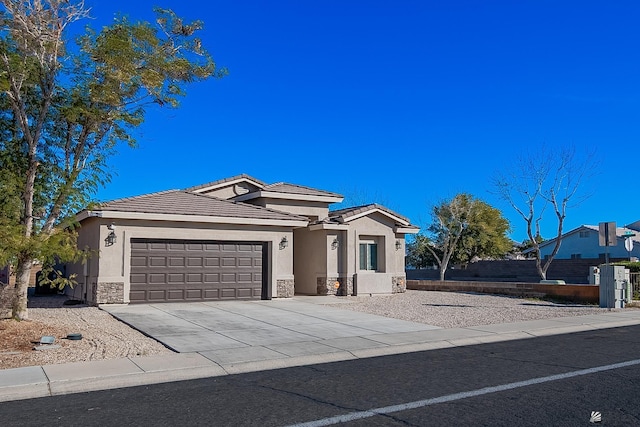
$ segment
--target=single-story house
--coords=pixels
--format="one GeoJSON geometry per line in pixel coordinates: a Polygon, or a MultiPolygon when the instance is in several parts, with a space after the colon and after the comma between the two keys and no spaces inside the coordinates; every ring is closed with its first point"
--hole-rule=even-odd
{"type": "MultiPolygon", "coordinates": [[[[619,259],[624,259],[630,257],[640,257],[640,221],[623,227],[616,227],[616,245],[606,247],[600,246],[599,231],[599,225],[582,225],[563,234],[561,238],[561,244],[555,259],[604,259],[607,252],[610,258],[619,259]],[[625,246],[626,240],[630,240],[632,248],[629,252],[625,246]]],[[[556,239],[551,239],[540,243],[540,253],[542,259],[548,257],[552,252],[555,245],[556,239]]],[[[522,252],[525,256],[533,255],[533,249],[530,248],[522,252]]]]}
{"type": "Polygon", "coordinates": [[[77,214],[79,247],[89,249],[93,254],[86,263],[67,266],[67,274],[76,274],[78,284],[72,293],[93,304],[284,298],[297,294],[318,295],[387,294],[405,291],[405,235],[420,231],[408,219],[382,206],[375,204],[330,211],[329,206],[344,200],[340,194],[287,183],[267,184],[247,175],[240,175],[181,190],[173,190],[110,201],[77,214]]]}

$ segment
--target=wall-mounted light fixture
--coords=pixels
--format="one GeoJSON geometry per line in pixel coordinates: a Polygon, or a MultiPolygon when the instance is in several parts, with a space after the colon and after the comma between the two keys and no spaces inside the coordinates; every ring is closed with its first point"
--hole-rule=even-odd
{"type": "Polygon", "coordinates": [[[337,237],[332,241],[331,245],[331,249],[333,250],[336,250],[339,246],[339,241],[337,237]]]}
{"type": "Polygon", "coordinates": [[[279,244],[279,247],[281,250],[287,248],[288,246],[288,241],[286,236],[282,238],[279,244]]]}
{"type": "Polygon", "coordinates": [[[395,248],[396,250],[400,250],[402,247],[402,242],[401,244],[400,240],[396,240],[395,244],[395,248]]]}
{"type": "Polygon", "coordinates": [[[109,231],[109,233],[106,238],[105,241],[106,246],[111,246],[115,244],[117,240],[117,237],[115,233],[116,227],[114,223],[112,223],[107,226],[107,228],[109,231]]]}

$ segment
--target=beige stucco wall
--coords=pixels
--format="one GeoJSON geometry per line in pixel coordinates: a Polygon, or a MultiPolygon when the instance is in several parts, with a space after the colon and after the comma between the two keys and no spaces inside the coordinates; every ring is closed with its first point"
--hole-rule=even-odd
{"type": "Polygon", "coordinates": [[[239,182],[231,185],[200,193],[215,197],[223,199],[230,199],[234,197],[242,195],[257,190],[258,188],[246,182],[239,182]]]}
{"type": "Polygon", "coordinates": [[[307,217],[313,219],[323,219],[328,217],[328,203],[322,202],[317,202],[277,199],[262,198],[258,199],[250,200],[247,202],[271,209],[307,217]]]}
{"type": "Polygon", "coordinates": [[[97,282],[99,271],[99,260],[100,236],[99,232],[100,224],[100,219],[96,218],[87,218],[82,224],[78,234],[77,246],[81,249],[86,249],[89,254],[86,263],[67,264],[66,269],[67,275],[75,274],[78,284],[72,288],[66,288],[64,293],[78,299],[84,299],[91,296],[84,293],[90,293],[97,282]]]}
{"type": "MultiPolygon", "coordinates": [[[[293,232],[287,227],[235,225],[134,220],[115,220],[117,241],[113,246],[105,246],[105,240],[109,232],[107,226],[113,221],[103,218],[89,218],[83,222],[80,231],[82,242],[91,242],[91,248],[98,251],[100,259],[99,268],[92,261],[89,286],[94,279],[96,283],[124,283],[124,303],[129,302],[130,283],[129,278],[130,274],[131,238],[212,240],[270,242],[272,247],[271,276],[268,281],[273,297],[277,297],[275,286],[278,280],[293,280],[293,257],[294,245],[293,232]],[[280,249],[279,245],[282,237],[286,237],[289,243],[287,248],[280,249]]],[[[90,287],[86,292],[91,302],[92,291],[90,287]]]]}
{"type": "Polygon", "coordinates": [[[404,267],[405,235],[394,233],[395,223],[386,216],[376,212],[369,215],[355,219],[347,223],[344,230],[332,229],[320,229],[311,231],[307,228],[297,229],[294,233],[296,248],[294,258],[294,268],[296,289],[296,293],[317,294],[318,279],[330,281],[328,278],[352,280],[357,284],[357,294],[389,294],[393,292],[394,284],[405,277],[404,267]],[[378,243],[378,271],[359,270],[359,244],[366,241],[378,243]],[[332,250],[332,242],[337,238],[339,243],[338,248],[332,250]],[[396,250],[396,241],[400,242],[400,248],[396,250]]]}
{"type": "Polygon", "coordinates": [[[354,276],[358,294],[383,294],[392,292],[392,281],[394,277],[404,277],[404,250],[405,246],[404,235],[394,233],[395,224],[391,219],[379,213],[373,214],[359,218],[349,222],[349,229],[347,237],[350,252],[348,258],[347,273],[354,276]],[[359,270],[359,244],[361,240],[369,241],[374,240],[378,245],[378,271],[359,270]],[[396,249],[396,241],[400,241],[401,249],[396,249]]]}
{"type": "Polygon", "coordinates": [[[341,277],[345,275],[344,266],[344,255],[345,251],[342,246],[343,242],[343,238],[341,236],[341,232],[333,230],[327,230],[325,238],[325,245],[327,256],[327,277],[341,277]],[[337,237],[339,244],[336,249],[332,249],[332,243],[337,237]]]}
{"type": "Polygon", "coordinates": [[[294,253],[295,293],[314,295],[317,293],[317,276],[326,276],[327,252],[324,245],[326,235],[325,230],[311,231],[307,228],[301,228],[294,231],[295,248],[294,253]]]}

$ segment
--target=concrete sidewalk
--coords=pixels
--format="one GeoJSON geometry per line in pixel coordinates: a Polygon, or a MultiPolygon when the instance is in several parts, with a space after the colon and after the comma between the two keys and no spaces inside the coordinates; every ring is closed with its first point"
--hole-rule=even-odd
{"type": "Polygon", "coordinates": [[[224,350],[206,350],[154,357],[142,357],[19,368],[0,371],[0,401],[16,400],[65,394],[209,377],[348,360],[396,354],[504,341],[640,324],[640,310],[629,310],[600,314],[451,329],[443,329],[406,322],[409,326],[413,324],[416,330],[372,332],[368,324],[364,334],[339,338],[332,337],[281,342],[275,350],[271,344],[228,348],[224,350]]]}

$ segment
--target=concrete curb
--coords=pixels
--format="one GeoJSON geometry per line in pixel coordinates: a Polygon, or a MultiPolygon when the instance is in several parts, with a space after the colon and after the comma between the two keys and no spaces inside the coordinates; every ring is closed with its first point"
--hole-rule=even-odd
{"type": "Polygon", "coordinates": [[[380,345],[372,348],[338,349],[334,352],[291,357],[284,356],[270,359],[248,361],[240,363],[218,363],[206,357],[206,353],[183,353],[166,356],[140,357],[28,367],[0,370],[0,402],[35,398],[168,382],[189,380],[269,370],[416,352],[531,338],[635,325],[640,325],[640,310],[522,322],[450,329],[436,329],[417,333],[395,334],[382,334],[365,337],[370,341],[380,345]],[[420,342],[406,342],[412,339],[420,339],[420,342]]]}

